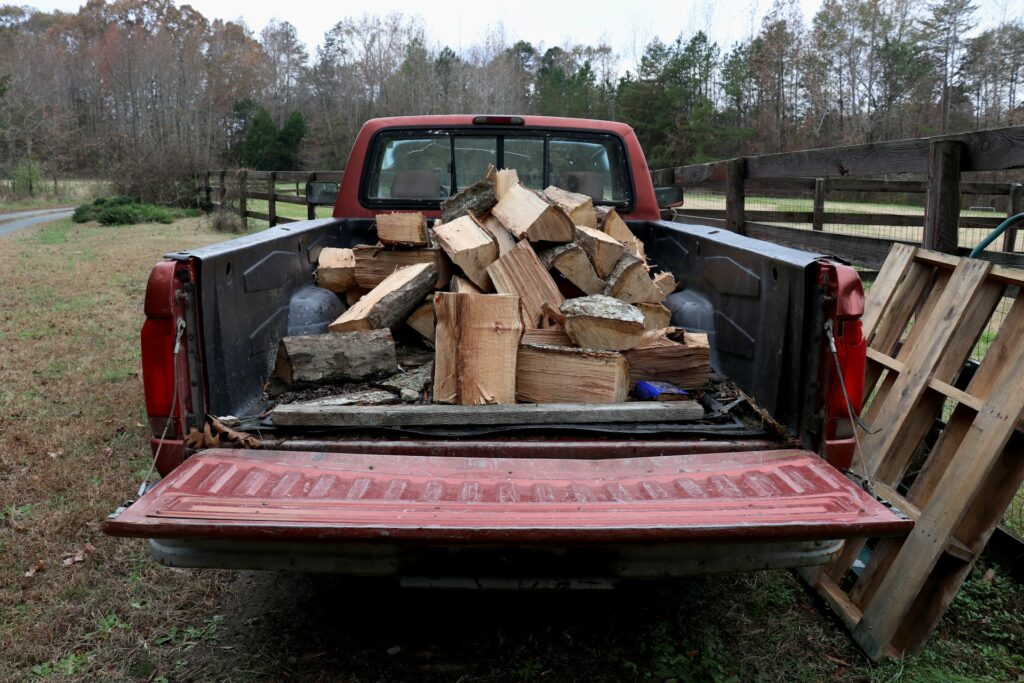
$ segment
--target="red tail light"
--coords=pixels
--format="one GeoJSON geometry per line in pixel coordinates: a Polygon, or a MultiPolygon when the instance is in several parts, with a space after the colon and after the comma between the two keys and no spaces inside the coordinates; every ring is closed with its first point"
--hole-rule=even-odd
{"type": "Polygon", "coordinates": [[[490,125],[521,126],[525,124],[524,119],[518,116],[476,116],[473,120],[473,125],[490,125]]]}
{"type": "MultiPolygon", "coordinates": [[[[156,265],[150,275],[146,291],[145,306],[146,320],[142,328],[141,339],[142,372],[147,414],[153,434],[158,437],[163,433],[166,421],[172,410],[172,401],[174,393],[174,348],[176,332],[177,306],[175,298],[174,262],[166,261],[156,265]]],[[[177,418],[175,424],[168,432],[168,436],[181,437],[177,418]]],[[[180,399],[174,409],[174,417],[180,417],[180,399]]],[[[184,371],[179,366],[179,375],[184,371]]]]}

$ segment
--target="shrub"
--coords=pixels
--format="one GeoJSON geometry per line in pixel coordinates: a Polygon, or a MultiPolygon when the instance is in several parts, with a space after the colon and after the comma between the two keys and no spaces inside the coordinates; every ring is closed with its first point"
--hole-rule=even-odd
{"type": "Polygon", "coordinates": [[[142,223],[161,223],[168,224],[180,217],[198,215],[194,210],[183,210],[150,204],[140,203],[130,196],[121,195],[107,198],[100,198],[90,203],[78,207],[72,217],[73,221],[80,223],[96,221],[103,225],[132,225],[142,223]]]}

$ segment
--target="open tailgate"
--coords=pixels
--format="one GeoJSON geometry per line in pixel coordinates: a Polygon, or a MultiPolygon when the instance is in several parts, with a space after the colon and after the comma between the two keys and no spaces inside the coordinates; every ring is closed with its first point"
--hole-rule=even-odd
{"type": "Polygon", "coordinates": [[[913,523],[882,505],[818,456],[808,451],[784,450],[597,460],[440,457],[213,449],[192,456],[125,511],[105,523],[104,531],[110,535],[157,538],[335,541],[379,539],[453,543],[563,543],[710,540],[807,540],[907,534],[913,523]]]}

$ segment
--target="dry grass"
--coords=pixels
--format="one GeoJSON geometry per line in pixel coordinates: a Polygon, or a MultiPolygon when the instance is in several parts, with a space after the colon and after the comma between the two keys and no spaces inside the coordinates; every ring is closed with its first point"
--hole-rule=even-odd
{"type": "Polygon", "coordinates": [[[133,493],[148,462],[142,393],[138,376],[138,341],[144,286],[150,267],[166,251],[226,239],[190,219],[170,225],[109,228],[60,222],[0,238],[3,307],[0,311],[0,633],[0,680],[417,680],[845,680],[852,681],[1013,679],[1024,669],[1024,594],[1005,578],[973,578],[926,652],[916,660],[873,667],[860,656],[839,627],[786,572],[703,578],[636,591],[560,594],[414,592],[356,587],[335,578],[163,569],[150,560],[142,542],[105,538],[98,529],[106,513],[133,493]],[[63,555],[93,545],[82,563],[62,566],[63,555]],[[30,578],[23,575],[37,561],[46,567],[30,578]]]}

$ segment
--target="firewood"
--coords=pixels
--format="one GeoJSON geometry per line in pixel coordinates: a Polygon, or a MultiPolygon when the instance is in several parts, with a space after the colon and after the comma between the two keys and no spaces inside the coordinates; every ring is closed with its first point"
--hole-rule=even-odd
{"type": "Polygon", "coordinates": [[[516,239],[508,229],[503,225],[499,219],[492,214],[489,214],[480,221],[480,225],[495,241],[497,245],[499,256],[506,254],[516,243],[516,239]]]}
{"type": "Polygon", "coordinates": [[[574,343],[583,348],[602,350],[621,351],[635,347],[642,341],[645,332],[643,315],[638,308],[614,298],[601,295],[593,295],[585,297],[567,300],[561,305],[560,310],[565,317],[565,330],[574,343]]]}
{"type": "Polygon", "coordinates": [[[495,194],[495,170],[491,165],[484,176],[479,180],[443,201],[440,206],[442,223],[446,224],[462,216],[482,216],[491,210],[497,202],[497,198],[495,194]]]}
{"type": "Polygon", "coordinates": [[[497,172],[495,178],[495,194],[499,202],[509,187],[520,183],[516,169],[502,169],[497,172]]]}
{"type": "Polygon", "coordinates": [[[593,205],[593,199],[588,195],[571,192],[555,186],[550,186],[545,189],[544,193],[548,200],[561,208],[570,218],[575,226],[582,226],[597,229],[597,217],[593,205]]]}
{"type": "Polygon", "coordinates": [[[671,311],[662,304],[652,303],[639,303],[635,304],[640,310],[644,317],[644,326],[647,331],[664,329],[669,326],[671,319],[671,311]]]}
{"type": "Polygon", "coordinates": [[[607,283],[599,278],[584,250],[577,243],[570,243],[549,248],[537,253],[540,260],[549,270],[553,269],[559,272],[570,282],[586,294],[596,294],[604,291],[607,283]]]}
{"type": "Polygon", "coordinates": [[[435,334],[435,316],[433,306],[433,302],[432,297],[414,309],[406,320],[406,324],[422,336],[426,341],[433,342],[435,334]]]}
{"type": "Polygon", "coordinates": [[[628,370],[624,356],[619,352],[587,350],[571,347],[532,343],[520,345],[516,373],[516,399],[522,402],[535,403],[608,403],[625,401],[628,393],[628,370]]]}
{"type": "Polygon", "coordinates": [[[385,279],[357,302],[329,326],[331,332],[345,332],[364,329],[379,329],[393,327],[407,318],[409,314],[434,287],[437,279],[437,267],[432,263],[422,263],[399,269],[385,279]]]}
{"type": "Polygon", "coordinates": [[[520,320],[518,296],[511,295],[468,294],[439,292],[433,297],[436,317],[436,348],[434,382],[434,401],[465,405],[515,403],[516,363],[518,347],[523,328],[520,320]]]}
{"type": "Polygon", "coordinates": [[[385,329],[367,331],[284,337],[279,343],[274,375],[290,387],[298,387],[324,383],[337,383],[363,380],[392,374],[398,371],[395,344],[390,331],[385,329]]]}
{"type": "Polygon", "coordinates": [[[668,328],[646,333],[641,344],[624,353],[629,364],[630,385],[642,380],[668,381],[683,389],[695,389],[704,386],[710,377],[710,351],[707,334],[690,333],[678,328],[668,328]]]}
{"type": "Polygon", "coordinates": [[[574,227],[570,218],[559,208],[548,203],[543,199],[520,185],[513,185],[507,189],[502,199],[491,211],[516,238],[522,240],[527,239],[532,242],[545,241],[563,243],[572,241],[574,227]]]}
{"type": "Polygon", "coordinates": [[[521,340],[521,344],[541,344],[573,347],[575,345],[562,327],[554,327],[543,329],[525,329],[521,340]]]}
{"type": "Polygon", "coordinates": [[[346,305],[350,307],[356,303],[361,297],[370,291],[369,289],[357,286],[353,286],[345,291],[346,305]]]}
{"type": "Polygon", "coordinates": [[[377,246],[360,245],[353,248],[356,263],[355,274],[357,284],[364,289],[372,289],[397,270],[410,265],[425,263],[431,263],[435,265],[438,275],[435,290],[447,286],[451,274],[450,262],[441,248],[394,249],[377,246]]]}
{"type": "Polygon", "coordinates": [[[316,282],[318,286],[340,294],[356,285],[355,270],[356,263],[353,250],[345,248],[327,248],[321,249],[318,259],[318,265],[315,275],[316,282]]]}
{"type": "Polygon", "coordinates": [[[603,279],[607,278],[611,273],[624,252],[625,248],[622,244],[602,231],[578,225],[575,229],[575,240],[583,249],[591,261],[598,276],[603,279]]]}
{"type": "Polygon", "coordinates": [[[646,257],[643,243],[635,236],[613,207],[600,206],[595,209],[600,229],[605,233],[622,244],[646,265],[646,257]]]}
{"type": "Polygon", "coordinates": [[[542,316],[542,305],[546,302],[556,308],[561,305],[563,298],[551,276],[540,261],[527,241],[522,241],[487,268],[496,291],[503,294],[515,294],[520,298],[524,326],[530,328],[538,327],[542,316]]]}
{"type": "Polygon", "coordinates": [[[453,275],[450,282],[449,290],[454,293],[471,293],[480,294],[484,292],[469,280],[466,278],[459,275],[453,275]]]}
{"type": "Polygon", "coordinates": [[[486,268],[498,258],[498,249],[493,238],[470,216],[461,216],[434,229],[434,236],[438,243],[448,256],[477,287],[484,291],[492,290],[490,279],[486,268]]]}
{"type": "Polygon", "coordinates": [[[653,282],[666,297],[674,292],[677,285],[674,275],[669,272],[662,272],[655,275],[652,279],[653,282]]]}
{"type": "Polygon", "coordinates": [[[659,288],[655,286],[643,262],[628,251],[622,256],[608,279],[605,294],[630,303],[661,303],[665,297],[659,288]]]}
{"type": "Polygon", "coordinates": [[[410,390],[419,395],[423,393],[432,382],[433,376],[434,363],[432,361],[418,368],[395,374],[388,378],[374,383],[378,387],[395,391],[410,390]]]}
{"type": "Polygon", "coordinates": [[[377,236],[380,242],[386,245],[396,245],[420,247],[427,246],[429,242],[426,219],[423,214],[418,212],[412,213],[399,213],[377,214],[376,219],[377,236]]]}

